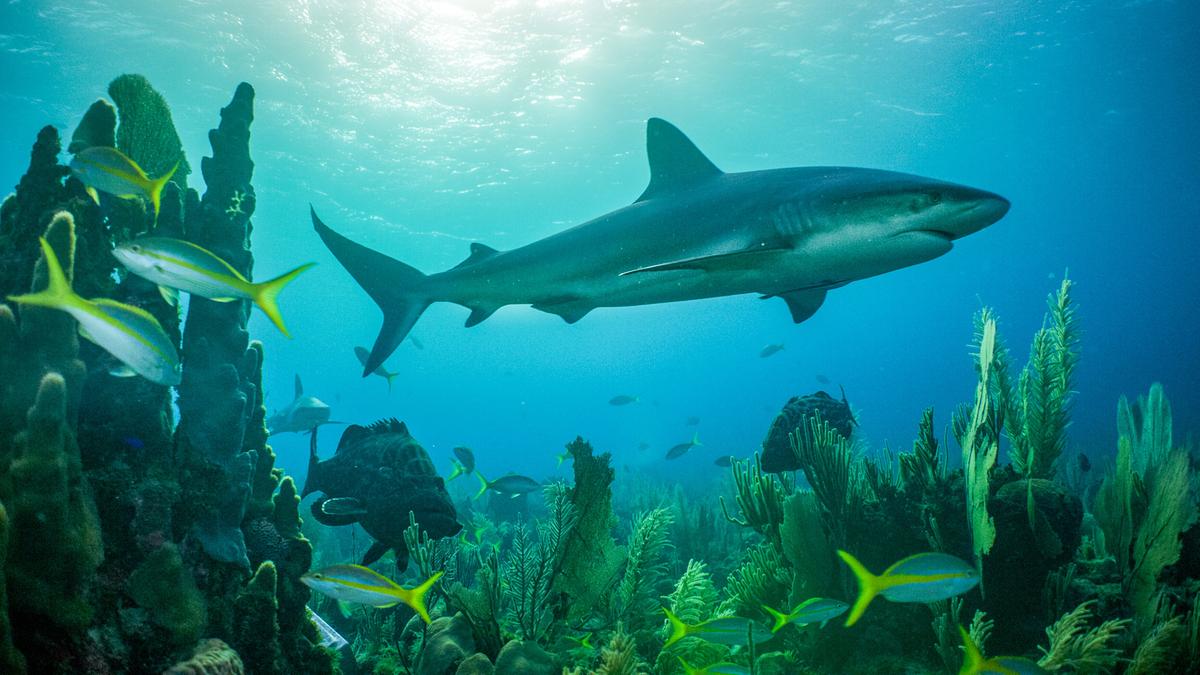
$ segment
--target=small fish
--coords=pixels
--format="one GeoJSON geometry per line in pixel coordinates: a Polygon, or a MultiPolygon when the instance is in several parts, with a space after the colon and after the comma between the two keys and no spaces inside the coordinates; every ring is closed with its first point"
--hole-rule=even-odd
{"type": "Polygon", "coordinates": [[[969,633],[960,624],[958,628],[964,643],[964,661],[958,675],[1043,675],[1049,672],[1033,661],[1025,658],[1004,656],[985,658],[981,651],[971,638],[969,633]]]}
{"type": "Polygon", "coordinates": [[[732,455],[727,455],[718,457],[714,460],[714,464],[719,467],[731,467],[733,463],[737,458],[732,455]]]}
{"type": "Polygon", "coordinates": [[[577,636],[566,635],[565,637],[569,640],[576,643],[582,648],[590,650],[594,650],[594,646],[591,644],[590,639],[592,632],[587,632],[580,636],[576,637],[577,636]]]}
{"type": "Polygon", "coordinates": [[[556,456],[557,462],[557,466],[561,467],[562,463],[567,460],[573,458],[569,450],[565,450],[557,455],[556,456]]]}
{"type": "Polygon", "coordinates": [[[848,604],[839,600],[815,597],[809,599],[798,605],[789,613],[785,614],[764,604],[763,609],[775,619],[775,623],[771,630],[775,633],[790,623],[805,625],[816,623],[823,623],[846,612],[850,608],[848,604]]]}
{"type": "Polygon", "coordinates": [[[758,623],[743,617],[731,616],[716,618],[694,625],[686,624],[664,606],[663,610],[670,623],[671,633],[663,649],[685,637],[695,636],[710,642],[728,645],[747,645],[748,629],[749,625],[749,636],[756,644],[773,638],[773,633],[758,623]]]}
{"type": "Polygon", "coordinates": [[[255,283],[248,280],[224,260],[200,246],[184,240],[160,237],[145,237],[115,247],[113,254],[130,272],[160,286],[180,290],[218,302],[228,302],[240,299],[252,300],[285,336],[290,337],[276,302],[279,292],[300,274],[316,265],[309,262],[271,280],[255,283]]]}
{"type": "Polygon", "coordinates": [[[477,499],[489,490],[514,497],[533,492],[542,488],[541,484],[531,478],[521,475],[509,474],[493,481],[488,481],[480,472],[476,471],[476,475],[481,483],[481,488],[474,498],[477,499]]]}
{"type": "Polygon", "coordinates": [[[694,667],[690,664],[681,656],[677,656],[685,675],[750,675],[750,669],[744,666],[728,662],[715,663],[701,668],[694,667]]]}
{"type": "Polygon", "coordinates": [[[423,350],[424,346],[422,342],[414,335],[409,335],[408,340],[412,343],[415,348],[419,350],[423,350]]]}
{"type": "Polygon", "coordinates": [[[470,448],[463,446],[456,446],[452,451],[464,469],[465,473],[471,473],[475,471],[476,465],[476,461],[473,452],[470,448]]]}
{"type": "Polygon", "coordinates": [[[685,426],[698,426],[700,423],[700,418],[696,416],[688,416],[685,422],[685,426]]]}
{"type": "Polygon", "coordinates": [[[46,263],[49,284],[45,290],[34,293],[7,297],[9,301],[65,311],[77,320],[81,336],[96,344],[139,375],[160,385],[173,386],[181,382],[181,367],[176,347],[155,318],[143,309],[104,298],[87,300],[77,295],[72,289],[53,249],[45,239],[41,238],[40,243],[46,263]]]}
{"type": "Polygon", "coordinates": [[[759,354],[760,358],[767,358],[783,350],[784,348],[784,344],[774,343],[773,344],[769,344],[763,347],[759,354]]]}
{"type": "Polygon", "coordinates": [[[643,441],[639,442],[637,450],[641,451],[645,451],[651,447],[648,442],[643,441]]]}
{"type": "Polygon", "coordinates": [[[635,396],[623,395],[618,395],[609,400],[609,404],[615,406],[624,406],[633,403],[638,402],[639,398],[635,396]]]}
{"type": "Polygon", "coordinates": [[[321,647],[325,647],[336,651],[350,643],[334,629],[323,619],[309,608],[306,607],[307,615],[316,627],[320,638],[318,643],[321,647]]]}
{"type": "Polygon", "coordinates": [[[452,458],[451,461],[454,467],[450,475],[446,478],[446,482],[452,481],[458,477],[468,473],[463,465],[456,458],[452,458]]]}
{"type": "Polygon", "coordinates": [[[1078,453],[1077,462],[1080,472],[1085,473],[1089,472],[1091,469],[1091,465],[1090,460],[1087,455],[1083,453],[1078,453]]]}
{"type": "MultiPolygon", "coordinates": [[[[384,378],[387,382],[389,394],[391,392],[394,379],[400,374],[397,372],[390,372],[386,370],[383,363],[370,373],[384,378]]],[[[354,346],[354,353],[361,364],[365,367],[369,354],[368,350],[360,346],[354,346]]]]}
{"type": "Polygon", "coordinates": [[[428,624],[430,619],[425,603],[425,596],[444,572],[437,572],[422,584],[412,589],[407,589],[369,568],[357,565],[334,565],[318,571],[309,572],[300,577],[303,583],[318,592],[337,600],[368,605],[381,608],[393,606],[401,602],[409,606],[428,624]]]}
{"type": "Polygon", "coordinates": [[[165,175],[152,180],[137,163],[114,147],[93,146],[76,154],[70,164],[71,173],[87,187],[89,195],[98,203],[98,190],[123,199],[142,197],[150,201],[156,220],[160,207],[160,198],[163,188],[178,169],[179,161],[165,175]]]}
{"type": "Polygon", "coordinates": [[[815,379],[821,384],[830,384],[831,380],[823,374],[816,374],[815,379]]]}
{"type": "Polygon", "coordinates": [[[687,453],[691,448],[702,445],[698,438],[698,433],[693,435],[693,438],[688,442],[678,444],[670,448],[667,453],[665,458],[668,460],[672,460],[680,457],[687,453]]]}
{"type": "Polygon", "coordinates": [[[927,603],[950,598],[964,593],[977,586],[980,580],[977,569],[956,557],[940,553],[922,553],[905,558],[894,564],[878,576],[872,574],[856,559],[846,551],[838,550],[837,554],[851,569],[858,581],[859,595],[844,625],[850,627],[858,621],[876,595],[880,595],[894,602],[914,602],[927,603]]]}

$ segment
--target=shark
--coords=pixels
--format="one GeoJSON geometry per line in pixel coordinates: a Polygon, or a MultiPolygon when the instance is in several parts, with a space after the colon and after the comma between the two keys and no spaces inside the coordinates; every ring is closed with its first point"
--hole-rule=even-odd
{"type": "Polygon", "coordinates": [[[303,387],[299,374],[294,376],[294,399],[284,408],[278,411],[265,421],[270,435],[286,432],[305,433],[311,433],[316,427],[326,424],[340,424],[330,420],[331,410],[329,406],[318,398],[304,393],[303,387]]]}
{"type": "Polygon", "coordinates": [[[925,177],[880,169],[830,166],[796,167],[724,173],[680,129],[663,119],[650,118],[646,128],[646,147],[650,171],[650,183],[633,203],[521,247],[503,251],[475,242],[464,262],[444,272],[429,274],[349,239],[326,226],[310,205],[312,224],[327,248],[383,311],[383,323],[363,370],[366,378],[399,346],[430,303],[453,302],[471,310],[465,325],[476,326],[503,306],[524,304],[574,323],[596,308],[644,305],[746,294],[782,299],[796,324],[811,318],[823,304],[829,291],[857,281],[933,260],[950,251],[955,241],[994,224],[1008,212],[1011,202],[993,192],[925,177]]]}

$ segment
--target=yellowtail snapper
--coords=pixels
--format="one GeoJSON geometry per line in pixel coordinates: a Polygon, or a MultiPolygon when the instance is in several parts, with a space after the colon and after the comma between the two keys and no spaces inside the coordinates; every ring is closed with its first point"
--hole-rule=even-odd
{"type": "Polygon", "coordinates": [[[824,623],[831,619],[841,615],[849,609],[849,605],[839,600],[815,597],[807,600],[796,606],[791,612],[786,614],[765,605],[762,608],[775,619],[775,623],[771,630],[774,634],[790,623],[801,625],[806,625],[814,623],[824,623]]]}
{"type": "Polygon", "coordinates": [[[139,165],[123,153],[113,147],[94,146],[77,153],[70,164],[71,173],[85,185],[91,198],[99,203],[97,191],[101,191],[123,199],[144,198],[150,202],[156,219],[160,208],[160,199],[163,188],[178,168],[179,161],[165,174],[152,180],[139,165]]]}
{"type": "Polygon", "coordinates": [[[357,565],[335,565],[307,573],[300,578],[302,582],[314,590],[336,600],[383,608],[403,603],[409,606],[428,624],[430,620],[424,597],[444,572],[438,572],[415,588],[407,589],[369,568],[357,565]]]}
{"type": "Polygon", "coordinates": [[[53,249],[45,239],[41,238],[40,243],[46,263],[49,281],[46,289],[39,292],[9,297],[9,301],[60,310],[68,313],[78,321],[80,335],[102,348],[137,374],[160,385],[173,386],[181,382],[181,368],[176,347],[155,318],[143,309],[108,299],[85,300],[73,291],[53,249]]]}
{"type": "Polygon", "coordinates": [[[285,336],[290,337],[275,300],[281,289],[303,272],[313,267],[316,263],[308,263],[271,280],[255,283],[248,280],[224,260],[200,246],[184,240],[160,237],[147,237],[120,245],[113,252],[115,257],[131,272],[160,286],[183,291],[218,302],[228,302],[240,299],[252,300],[285,336]]]}
{"type": "Polygon", "coordinates": [[[493,481],[488,481],[479,471],[475,472],[481,484],[481,488],[474,498],[477,499],[489,490],[515,498],[523,494],[527,494],[538,490],[542,487],[540,483],[526,476],[514,474],[509,474],[493,481]]]}
{"type": "Polygon", "coordinates": [[[731,616],[717,618],[693,625],[686,624],[668,609],[664,607],[663,610],[670,623],[671,633],[663,647],[664,649],[685,637],[697,637],[710,642],[728,645],[746,645],[748,637],[756,644],[773,638],[773,633],[759,623],[743,617],[731,616]]]}
{"type": "Polygon", "coordinates": [[[1049,672],[1034,661],[1021,657],[1015,657],[1003,656],[988,658],[984,656],[967,631],[960,624],[958,628],[964,643],[964,662],[958,675],[1043,675],[1049,672]]]}
{"type": "MultiPolygon", "coordinates": [[[[384,378],[387,382],[389,394],[391,392],[394,379],[400,374],[397,372],[390,372],[386,370],[382,363],[371,373],[384,378]]],[[[361,364],[365,366],[369,354],[368,350],[360,346],[354,346],[354,352],[361,364]]]]}
{"type": "Polygon", "coordinates": [[[666,454],[665,459],[672,460],[680,457],[687,453],[691,448],[703,445],[699,440],[697,431],[689,442],[678,444],[670,448],[666,454]]]}
{"type": "Polygon", "coordinates": [[[857,622],[877,594],[891,601],[928,603],[960,595],[974,588],[980,581],[977,569],[960,559],[943,553],[922,553],[902,559],[877,576],[868,571],[859,561],[846,551],[838,550],[837,554],[851,569],[858,581],[859,594],[844,625],[851,626],[857,622]]]}

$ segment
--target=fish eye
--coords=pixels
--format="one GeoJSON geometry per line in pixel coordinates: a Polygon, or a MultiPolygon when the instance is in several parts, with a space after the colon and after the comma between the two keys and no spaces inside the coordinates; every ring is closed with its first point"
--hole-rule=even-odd
{"type": "Polygon", "coordinates": [[[136,253],[140,253],[141,251],[141,246],[139,245],[134,244],[129,247],[132,252],[136,253]]]}
{"type": "Polygon", "coordinates": [[[941,193],[936,191],[929,194],[929,200],[931,204],[935,205],[941,203],[943,198],[941,193]]]}

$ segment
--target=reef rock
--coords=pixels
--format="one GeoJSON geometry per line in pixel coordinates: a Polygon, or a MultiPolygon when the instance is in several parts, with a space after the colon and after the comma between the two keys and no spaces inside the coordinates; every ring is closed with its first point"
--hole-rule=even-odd
{"type": "Polygon", "coordinates": [[[800,465],[791,447],[789,435],[807,419],[817,415],[848,440],[856,423],[843,391],[841,400],[834,399],[824,391],[817,391],[812,395],[791,397],[774,420],[762,445],[761,466],[763,471],[773,473],[799,470],[800,465]]]}
{"type": "Polygon", "coordinates": [[[426,634],[425,642],[415,667],[415,675],[452,675],[458,671],[460,666],[475,649],[472,633],[471,625],[460,612],[451,617],[441,617],[432,622],[426,634]]]}
{"type": "Polygon", "coordinates": [[[455,675],[493,675],[496,671],[494,666],[484,653],[476,653],[464,660],[455,673],[455,675]]]}
{"type": "Polygon", "coordinates": [[[541,648],[536,642],[528,640],[511,640],[501,650],[496,660],[495,667],[495,673],[502,675],[556,675],[562,670],[554,655],[541,648]]]}

